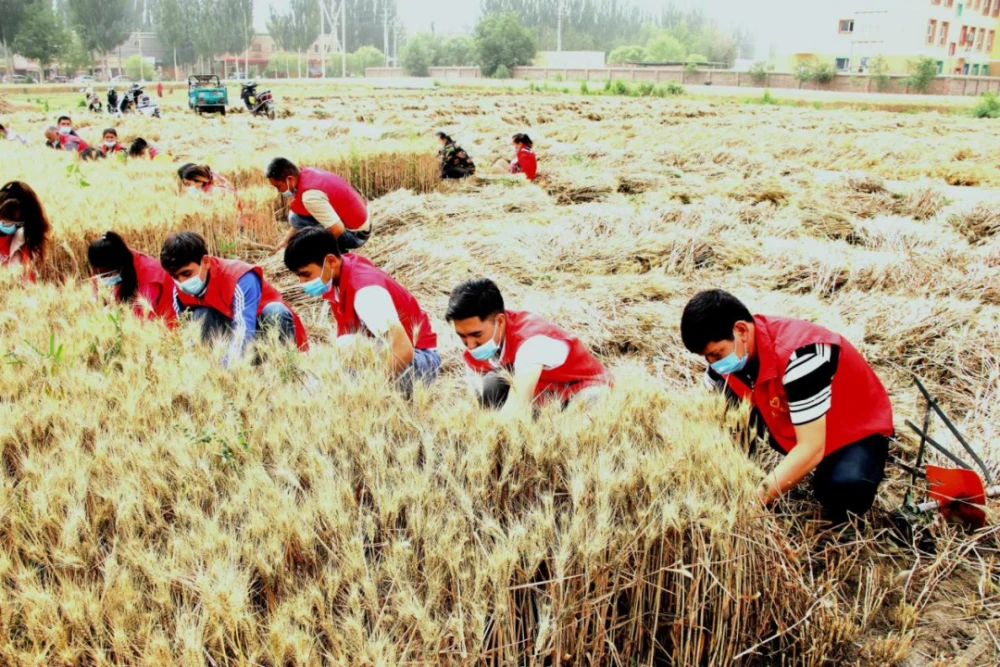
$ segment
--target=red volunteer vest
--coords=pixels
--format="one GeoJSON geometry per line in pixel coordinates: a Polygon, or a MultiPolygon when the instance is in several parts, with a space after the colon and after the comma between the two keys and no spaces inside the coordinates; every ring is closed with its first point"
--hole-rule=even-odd
{"type": "MultiPolygon", "coordinates": [[[[564,401],[585,388],[611,384],[611,379],[605,368],[590,352],[580,340],[568,332],[542,318],[527,312],[506,310],[507,324],[501,362],[503,368],[512,371],[517,352],[526,340],[539,335],[566,342],[571,349],[564,364],[554,369],[544,369],[535,390],[535,398],[546,392],[558,393],[564,401]]],[[[467,349],[464,354],[465,363],[473,371],[483,374],[496,370],[489,361],[477,361],[467,349]]]]}
{"type": "MultiPolygon", "coordinates": [[[[186,307],[208,307],[218,311],[230,319],[234,316],[232,304],[239,279],[251,271],[257,275],[261,282],[262,295],[258,307],[258,317],[268,304],[276,302],[285,303],[278,291],[265,280],[261,268],[236,260],[228,260],[211,257],[209,277],[206,291],[200,298],[189,295],[178,289],[174,290],[180,303],[186,307]]],[[[304,327],[296,313],[292,310],[295,326],[297,347],[301,350],[308,350],[308,338],[304,327]]]]}
{"type": "Polygon", "coordinates": [[[367,206],[365,199],[346,181],[338,175],[313,168],[303,168],[300,172],[298,188],[290,206],[291,211],[302,216],[311,215],[302,202],[302,195],[309,190],[320,190],[326,194],[334,210],[346,228],[350,230],[357,230],[364,226],[368,219],[367,206]]]}
{"type": "Polygon", "coordinates": [[[516,158],[516,162],[511,169],[511,173],[524,173],[528,180],[535,180],[537,173],[537,159],[532,149],[522,147],[518,152],[516,158]]]}
{"type": "Polygon", "coordinates": [[[802,320],[754,315],[755,337],[759,368],[757,382],[752,390],[734,375],[725,376],[729,387],[741,398],[750,401],[760,412],[771,434],[787,454],[797,443],[783,384],[783,376],[791,356],[797,349],[815,343],[837,345],[839,349],[838,367],[833,380],[831,410],[827,413],[825,456],[845,446],[876,434],[890,436],[894,433],[892,408],[884,386],[861,354],[843,337],[822,327],[802,320]]]}
{"type": "Polygon", "coordinates": [[[437,348],[437,337],[432,328],[428,316],[420,307],[415,297],[383,271],[373,265],[366,258],[352,254],[347,254],[342,257],[342,266],[338,289],[332,289],[323,297],[329,302],[338,327],[338,336],[362,332],[368,333],[355,310],[356,293],[366,287],[376,286],[384,288],[389,292],[401,323],[415,349],[431,350],[437,348]]]}
{"type": "MultiPolygon", "coordinates": [[[[144,286],[154,285],[159,295],[156,302],[150,304],[152,308],[152,314],[165,320],[168,324],[172,324],[176,319],[176,314],[173,307],[172,298],[174,287],[174,283],[171,277],[162,267],[159,261],[147,255],[133,251],[133,261],[137,279],[137,290],[141,291],[144,286]]],[[[148,311],[136,304],[136,314],[146,314],[148,311]]]]}
{"type": "MultiPolygon", "coordinates": [[[[33,270],[30,252],[26,246],[22,245],[17,252],[19,260],[24,272],[24,278],[29,282],[36,283],[36,276],[33,270]]],[[[0,235],[0,267],[9,263],[11,259],[11,248],[13,245],[14,235],[0,235]]]]}
{"type": "Polygon", "coordinates": [[[60,145],[63,150],[75,150],[80,154],[90,146],[81,138],[75,135],[65,135],[59,134],[59,141],[60,145]]]}

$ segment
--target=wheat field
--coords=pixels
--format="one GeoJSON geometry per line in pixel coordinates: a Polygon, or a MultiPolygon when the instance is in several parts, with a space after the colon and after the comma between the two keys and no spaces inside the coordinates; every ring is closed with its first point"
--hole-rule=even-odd
{"type": "MultiPolygon", "coordinates": [[[[1000,661],[1000,566],[994,529],[969,534],[934,518],[907,532],[893,519],[910,479],[893,470],[868,521],[846,537],[823,526],[808,493],[795,491],[772,512],[754,506],[754,488],[773,459],[745,455],[744,414],[732,414],[700,385],[702,363],[685,352],[677,330],[682,306],[699,288],[728,288],[758,312],[809,318],[845,334],[869,358],[890,391],[901,438],[892,455],[909,463],[915,449],[902,424],[922,411],[909,374],[919,374],[996,471],[1000,463],[1000,125],[963,116],[761,105],[722,100],[623,98],[532,91],[462,90],[415,91],[317,87],[282,95],[279,120],[196,117],[169,96],[164,119],[128,118],[117,124],[122,139],[143,136],[185,162],[207,162],[240,188],[242,219],[231,200],[184,196],[170,163],[82,163],[41,146],[40,129],[76,99],[0,98],[0,121],[34,140],[34,146],[0,143],[0,182],[21,178],[38,190],[55,228],[41,282],[26,287],[0,276],[0,665],[990,665],[1000,661]],[[439,334],[444,377],[406,401],[382,375],[382,350],[337,348],[325,303],[306,299],[270,247],[283,233],[279,198],[263,177],[263,166],[276,155],[343,173],[370,199],[376,233],[362,252],[416,294],[439,334]],[[85,246],[109,227],[154,256],[170,230],[200,230],[217,253],[259,263],[299,310],[317,343],[307,355],[274,350],[265,366],[222,369],[218,351],[200,347],[190,326],[170,332],[94,295],[87,277],[85,246]],[[616,372],[616,387],[601,410],[544,411],[534,422],[504,421],[475,407],[462,378],[459,343],[442,318],[452,286],[479,274],[496,279],[510,304],[545,315],[577,333],[616,372]],[[520,130],[534,138],[542,176],[535,184],[486,173],[520,130]],[[439,185],[434,130],[449,132],[478,162],[481,179],[439,185]]],[[[95,144],[109,120],[72,109],[79,134],[95,144]]]]}

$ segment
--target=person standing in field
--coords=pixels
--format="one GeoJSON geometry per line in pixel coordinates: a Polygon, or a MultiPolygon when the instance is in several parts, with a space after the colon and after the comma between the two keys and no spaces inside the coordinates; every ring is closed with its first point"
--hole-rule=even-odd
{"type": "Polygon", "coordinates": [[[533,150],[533,142],[527,134],[519,133],[513,136],[512,141],[514,147],[516,151],[516,156],[510,166],[510,173],[515,174],[524,174],[529,181],[534,181],[537,175],[537,161],[536,156],[533,150]]]}
{"type": "Polygon", "coordinates": [[[439,131],[436,135],[442,145],[439,155],[441,160],[440,171],[441,180],[456,179],[463,179],[475,175],[476,171],[475,164],[465,151],[459,146],[454,141],[449,135],[439,131]]]}
{"type": "Polygon", "coordinates": [[[284,252],[284,261],[287,268],[298,276],[304,291],[310,296],[321,297],[329,302],[337,327],[338,338],[361,334],[383,341],[390,351],[389,374],[399,380],[406,393],[410,392],[414,379],[430,384],[436,379],[442,361],[437,350],[437,337],[432,328],[428,317],[412,294],[365,258],[351,253],[343,255],[336,238],[330,230],[312,227],[293,234],[284,252]]]}
{"type": "Polygon", "coordinates": [[[46,146],[58,150],[70,150],[81,153],[90,146],[78,136],[72,133],[61,131],[61,129],[55,126],[48,126],[44,133],[46,140],[46,146]]]}
{"type": "Polygon", "coordinates": [[[23,137],[12,131],[10,128],[0,124],[0,137],[8,141],[18,141],[23,145],[27,145],[27,140],[23,137]]]}
{"type": "Polygon", "coordinates": [[[163,98],[164,89],[162,80],[157,83],[156,89],[157,93],[157,97],[161,99],[163,98]]]}
{"type": "Polygon", "coordinates": [[[36,270],[44,262],[51,226],[38,196],[28,184],[20,181],[11,181],[0,187],[0,266],[20,270],[27,281],[36,282],[36,270]]]}
{"type": "Polygon", "coordinates": [[[482,406],[490,408],[502,408],[505,413],[522,412],[526,407],[556,399],[565,406],[570,402],[583,400],[591,404],[598,402],[612,382],[610,374],[578,338],[561,328],[531,313],[506,309],[502,294],[493,281],[483,278],[460,283],[451,293],[446,316],[466,348],[464,359],[476,387],[482,406]],[[512,382],[505,378],[512,374],[512,382]]]}
{"type": "Polygon", "coordinates": [[[88,259],[94,279],[111,291],[119,303],[131,303],[136,315],[150,319],[160,318],[172,326],[177,320],[173,302],[174,281],[155,258],[130,249],[121,236],[111,230],[89,244],[88,259]]]}
{"type": "Polygon", "coordinates": [[[298,317],[283,300],[279,292],[265,280],[261,268],[243,262],[210,256],[204,239],[195,232],[186,231],[171,235],[163,244],[159,262],[174,281],[173,302],[177,317],[189,311],[201,322],[203,343],[228,336],[227,363],[241,356],[258,334],[274,328],[283,342],[295,344],[301,351],[309,348],[305,329],[298,317]]]}
{"type": "Polygon", "coordinates": [[[351,184],[336,174],[312,168],[299,168],[286,158],[274,158],[265,170],[267,178],[283,197],[290,199],[288,220],[291,228],[277,248],[285,248],[296,231],[310,227],[328,228],[337,239],[340,251],[344,253],[361,248],[371,238],[372,226],[368,214],[367,203],[351,184]]]}
{"type": "Polygon", "coordinates": [[[116,128],[108,128],[103,131],[101,150],[105,155],[120,154],[124,154],[127,150],[124,146],[120,144],[116,128]]]}
{"type": "Polygon", "coordinates": [[[871,508],[883,476],[888,453],[888,440],[894,433],[892,408],[885,388],[863,356],[842,336],[807,321],[751,314],[744,304],[732,295],[719,289],[700,292],[685,307],[680,324],[683,343],[690,352],[704,357],[710,365],[706,378],[710,385],[726,393],[731,401],[748,400],[767,426],[771,445],[785,457],[758,488],[758,499],[768,506],[798,484],[812,471],[813,489],[827,519],[842,524],[849,514],[863,515],[871,508]]]}

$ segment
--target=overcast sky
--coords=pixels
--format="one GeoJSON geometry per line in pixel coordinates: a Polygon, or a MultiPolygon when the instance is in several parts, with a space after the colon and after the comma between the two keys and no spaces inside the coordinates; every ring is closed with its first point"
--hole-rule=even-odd
{"type": "MultiPolygon", "coordinates": [[[[766,50],[769,43],[780,38],[782,30],[790,29],[796,24],[792,19],[796,12],[808,11],[809,0],[718,0],[710,3],[700,0],[632,0],[637,5],[653,10],[671,4],[685,10],[693,6],[701,7],[707,14],[720,20],[726,27],[745,26],[758,35],[758,49],[766,50]]],[[[396,0],[401,20],[408,33],[429,32],[433,22],[436,33],[451,34],[471,31],[478,17],[480,4],[479,0],[396,0]]],[[[255,24],[258,31],[264,31],[271,5],[280,11],[287,9],[288,0],[255,0],[255,24]]]]}

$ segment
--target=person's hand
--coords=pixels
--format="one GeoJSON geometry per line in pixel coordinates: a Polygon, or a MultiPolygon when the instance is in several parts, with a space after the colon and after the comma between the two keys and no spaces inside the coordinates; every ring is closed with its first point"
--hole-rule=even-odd
{"type": "Polygon", "coordinates": [[[758,502],[765,507],[769,506],[771,501],[770,497],[768,484],[765,481],[758,486],[756,494],[758,502]]]}

